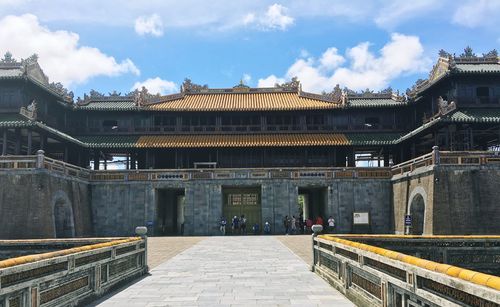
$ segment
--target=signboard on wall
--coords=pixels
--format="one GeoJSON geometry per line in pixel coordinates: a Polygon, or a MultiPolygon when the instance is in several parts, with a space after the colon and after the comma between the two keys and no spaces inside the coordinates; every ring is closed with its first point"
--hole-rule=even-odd
{"type": "Polygon", "coordinates": [[[405,226],[412,226],[412,216],[410,215],[405,215],[405,226]]]}
{"type": "Polygon", "coordinates": [[[353,212],[353,225],[369,225],[369,212],[353,212]]]}

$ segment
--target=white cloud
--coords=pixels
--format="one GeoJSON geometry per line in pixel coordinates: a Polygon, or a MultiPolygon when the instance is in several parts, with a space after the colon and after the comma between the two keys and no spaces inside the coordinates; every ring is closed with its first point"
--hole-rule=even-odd
{"type": "Polygon", "coordinates": [[[280,83],[280,84],[285,82],[285,79],[283,78],[279,78],[274,75],[271,75],[266,78],[258,80],[258,87],[274,87],[276,83],[280,83]]]}
{"type": "Polygon", "coordinates": [[[312,57],[305,59],[297,59],[288,69],[284,77],[279,79],[274,74],[259,80],[259,86],[271,86],[277,82],[281,83],[285,79],[290,79],[296,75],[301,82],[304,90],[314,92],[329,91],[337,84],[348,87],[354,90],[361,90],[367,88],[379,90],[388,86],[390,81],[401,75],[429,71],[430,60],[425,57],[423,48],[418,37],[392,33],[390,41],[379,50],[379,55],[370,51],[370,43],[366,42],[361,43],[347,50],[344,56],[339,55],[336,49],[332,47],[327,49],[318,60],[312,57]]]}
{"type": "Polygon", "coordinates": [[[174,82],[166,80],[165,80],[158,77],[154,78],[150,78],[142,82],[137,82],[132,86],[131,90],[140,89],[145,86],[149,93],[156,94],[158,93],[163,95],[173,93],[178,91],[178,86],[174,82]]]}
{"type": "Polygon", "coordinates": [[[41,67],[52,81],[62,82],[65,86],[82,83],[95,76],[115,76],[127,73],[139,75],[139,70],[129,58],[119,63],[111,56],[105,54],[96,48],[79,45],[79,35],[73,32],[65,31],[53,31],[41,25],[36,16],[29,14],[18,16],[6,16],[0,20],[0,42],[4,42],[0,47],[0,54],[10,51],[16,58],[25,58],[34,53],[38,54],[41,67]]]}
{"type": "Polygon", "coordinates": [[[479,26],[498,25],[498,16],[500,16],[500,1],[496,0],[475,0],[473,1],[468,1],[464,4],[458,6],[453,15],[453,22],[457,24],[472,28],[478,27],[479,26]]]}
{"type": "MultiPolygon", "coordinates": [[[[153,11],[161,18],[164,28],[185,28],[194,29],[204,33],[208,31],[232,30],[250,25],[257,30],[268,29],[286,29],[291,26],[296,19],[314,19],[320,17],[334,18],[336,22],[342,23],[347,22],[369,24],[373,22],[378,26],[384,28],[392,28],[412,19],[432,18],[441,19],[448,23],[450,11],[453,15],[453,8],[460,7],[463,3],[468,4],[482,1],[422,0],[415,1],[401,0],[375,0],[371,1],[361,0],[301,0],[287,1],[281,5],[271,0],[238,1],[230,0],[205,1],[193,0],[171,1],[148,1],[96,0],[74,1],[61,0],[41,1],[19,0],[0,0],[0,15],[30,13],[36,15],[44,22],[60,22],[127,27],[138,16],[149,16],[153,11]],[[113,12],[111,18],[109,12],[113,12]]],[[[493,18],[493,23],[498,18],[493,18]]],[[[496,0],[490,0],[490,4],[496,0]]],[[[488,12],[490,17],[493,13],[488,12]]]]}
{"type": "Polygon", "coordinates": [[[252,79],[251,75],[249,74],[243,74],[242,80],[243,80],[246,85],[248,85],[252,79]]]}
{"type": "Polygon", "coordinates": [[[253,25],[257,28],[263,30],[285,30],[294,23],[294,19],[286,14],[287,8],[279,4],[275,3],[267,8],[267,11],[261,15],[257,15],[253,13],[249,13],[244,16],[243,21],[243,25],[253,25]]]}
{"type": "Polygon", "coordinates": [[[345,58],[342,56],[338,54],[338,52],[337,48],[333,47],[329,48],[324,52],[319,60],[324,69],[328,70],[332,70],[336,68],[345,62],[345,58]]]}
{"type": "Polygon", "coordinates": [[[163,23],[161,18],[158,14],[154,14],[149,16],[141,16],[136,19],[134,28],[136,33],[142,36],[149,34],[153,36],[159,37],[163,35],[163,23]]]}
{"type": "Polygon", "coordinates": [[[391,0],[393,1],[384,2],[385,5],[381,7],[374,20],[379,27],[386,28],[392,28],[410,19],[420,17],[424,14],[429,14],[429,12],[437,10],[445,6],[445,1],[425,0],[412,1],[404,0],[391,0]]]}

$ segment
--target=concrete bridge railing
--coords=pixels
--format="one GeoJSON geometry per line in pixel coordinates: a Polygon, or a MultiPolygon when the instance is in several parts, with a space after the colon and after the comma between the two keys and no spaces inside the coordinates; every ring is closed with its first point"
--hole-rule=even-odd
{"type": "Polygon", "coordinates": [[[27,255],[0,261],[0,307],[23,306],[35,307],[40,306],[73,306],[87,302],[101,295],[120,284],[139,276],[147,272],[146,249],[146,238],[137,237],[125,238],[103,239],[94,240],[94,244],[86,245],[92,239],[76,239],[32,240],[0,241],[0,248],[7,251],[10,245],[17,251],[24,246],[28,248],[35,246],[49,250],[51,245],[60,250],[44,253],[27,255]],[[66,245],[66,249],[60,248],[66,245]]]}
{"type": "MultiPolygon", "coordinates": [[[[314,237],[313,251],[315,255],[314,271],[358,305],[365,306],[496,306],[500,303],[500,277],[465,269],[455,266],[435,262],[379,247],[358,242],[348,236],[323,236],[314,237]]],[[[404,236],[400,236],[400,241],[404,240],[404,236]]],[[[500,240],[497,236],[496,243],[500,240]]]]}

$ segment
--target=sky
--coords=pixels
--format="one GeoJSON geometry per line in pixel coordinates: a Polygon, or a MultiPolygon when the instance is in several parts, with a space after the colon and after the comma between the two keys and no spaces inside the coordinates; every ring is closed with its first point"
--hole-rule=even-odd
{"type": "Polygon", "coordinates": [[[233,87],[241,81],[252,87],[266,87],[287,81],[296,76],[301,82],[303,90],[316,93],[331,91],[337,85],[359,91],[368,88],[377,91],[390,87],[403,92],[420,78],[426,78],[436,60],[440,49],[459,55],[469,44],[478,55],[500,47],[500,0],[415,0],[349,0],[241,1],[227,0],[197,1],[193,0],[173,1],[81,0],[77,1],[57,0],[0,0],[0,56],[9,50],[17,60],[35,53],[39,56],[39,62],[51,82],[61,82],[78,97],[93,89],[106,94],[115,91],[123,94],[144,86],[152,93],[168,94],[178,92],[185,77],[198,84],[208,84],[210,88],[233,87]]]}

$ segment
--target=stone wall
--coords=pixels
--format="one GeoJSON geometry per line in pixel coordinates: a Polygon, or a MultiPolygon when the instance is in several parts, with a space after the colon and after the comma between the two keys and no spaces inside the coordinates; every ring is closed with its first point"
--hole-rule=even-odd
{"type": "Polygon", "coordinates": [[[500,167],[493,165],[474,166],[460,165],[439,165],[420,168],[406,175],[398,175],[393,178],[393,194],[395,233],[400,234],[405,233],[404,217],[410,213],[410,205],[415,197],[420,194],[424,199],[425,209],[424,234],[433,235],[455,234],[459,235],[476,234],[500,234],[500,225],[496,217],[500,216],[500,206],[498,205],[500,197],[500,167]]]}
{"type": "Polygon", "coordinates": [[[423,197],[425,206],[425,216],[423,234],[429,235],[433,233],[433,228],[434,220],[433,216],[434,194],[434,166],[430,166],[421,168],[409,174],[394,176],[392,180],[393,211],[394,231],[397,234],[405,234],[405,215],[410,214],[410,205],[416,196],[420,194],[423,197]]]}
{"type": "Polygon", "coordinates": [[[0,173],[0,238],[11,239],[36,238],[54,238],[56,234],[54,207],[56,204],[65,206],[73,218],[67,225],[76,237],[93,236],[91,223],[90,200],[89,188],[87,183],[71,177],[55,174],[43,169],[38,170],[11,170],[0,173]]]}
{"type": "Polygon", "coordinates": [[[498,218],[500,215],[500,168],[497,166],[440,166],[435,170],[434,207],[434,234],[500,234],[500,225],[498,218]]]}
{"type": "Polygon", "coordinates": [[[337,232],[348,233],[352,231],[352,212],[357,211],[370,211],[371,221],[371,228],[367,230],[373,233],[390,233],[392,229],[391,222],[391,181],[386,179],[283,179],[237,179],[221,180],[202,180],[151,182],[95,182],[91,184],[93,227],[97,236],[120,236],[132,234],[137,225],[142,225],[155,220],[157,207],[157,189],[184,189],[185,201],[185,212],[184,235],[218,235],[219,219],[223,212],[223,191],[225,187],[260,187],[262,223],[269,220],[273,233],[284,233],[283,220],[285,216],[298,215],[298,188],[319,187],[327,191],[323,218],[326,220],[330,214],[337,220],[337,232]]]}

